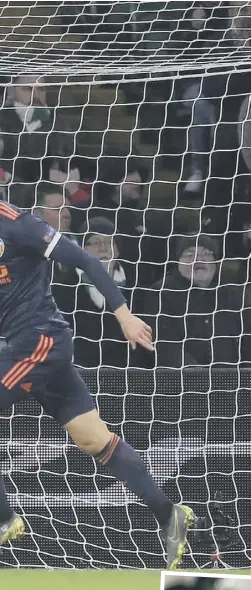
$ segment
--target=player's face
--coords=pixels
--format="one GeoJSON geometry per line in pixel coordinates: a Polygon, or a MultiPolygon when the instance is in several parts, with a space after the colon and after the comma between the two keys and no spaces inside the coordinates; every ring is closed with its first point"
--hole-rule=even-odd
{"type": "Polygon", "coordinates": [[[44,220],[56,230],[62,232],[70,232],[71,216],[70,210],[68,206],[69,204],[67,200],[62,195],[55,193],[46,197],[45,201],[45,205],[42,211],[42,215],[44,220]]]}
{"type": "Polygon", "coordinates": [[[200,246],[196,249],[195,247],[189,248],[183,251],[180,258],[178,267],[180,274],[190,281],[192,280],[194,285],[198,286],[205,287],[209,286],[212,281],[216,271],[216,265],[214,256],[212,252],[206,248],[200,246]]]}
{"type": "Polygon", "coordinates": [[[34,76],[20,76],[18,79],[18,86],[15,87],[15,100],[20,103],[26,106],[30,106],[31,105],[36,106],[46,105],[46,91],[43,85],[44,80],[40,77],[34,76]]]}

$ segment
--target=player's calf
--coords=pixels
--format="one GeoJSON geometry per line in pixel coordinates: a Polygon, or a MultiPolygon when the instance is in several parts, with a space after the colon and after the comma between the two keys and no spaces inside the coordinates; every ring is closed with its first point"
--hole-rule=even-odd
{"type": "Polygon", "coordinates": [[[112,474],[119,480],[126,483],[131,492],[142,498],[154,515],[164,533],[166,547],[169,553],[168,562],[172,569],[176,568],[182,557],[185,548],[187,531],[193,520],[193,513],[191,509],[176,507],[172,503],[154,481],[151,475],[147,470],[138,453],[127,443],[115,434],[111,434],[99,417],[96,411],[92,411],[87,414],[78,417],[66,425],[66,429],[72,437],[76,444],[84,451],[94,455],[96,460],[109,469],[112,474]]]}

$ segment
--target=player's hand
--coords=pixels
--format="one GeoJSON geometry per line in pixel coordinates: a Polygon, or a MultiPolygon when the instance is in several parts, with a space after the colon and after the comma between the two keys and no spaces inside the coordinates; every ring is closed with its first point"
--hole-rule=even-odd
{"type": "Polygon", "coordinates": [[[125,337],[130,343],[133,349],[135,349],[137,344],[139,344],[148,350],[153,351],[154,349],[152,341],[152,328],[139,318],[135,316],[128,310],[127,306],[121,306],[115,313],[125,337]]]}

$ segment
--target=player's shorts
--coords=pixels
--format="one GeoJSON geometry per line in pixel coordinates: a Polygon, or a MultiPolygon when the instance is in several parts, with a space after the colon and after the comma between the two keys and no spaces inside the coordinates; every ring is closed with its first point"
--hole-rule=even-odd
{"type": "Polygon", "coordinates": [[[37,331],[33,331],[32,335],[23,334],[5,347],[0,354],[0,411],[8,408],[19,401],[33,397],[42,405],[46,412],[62,425],[64,425],[77,416],[95,409],[95,404],[85,383],[72,363],[72,333],[70,329],[54,331],[48,330],[44,333],[37,331]]]}

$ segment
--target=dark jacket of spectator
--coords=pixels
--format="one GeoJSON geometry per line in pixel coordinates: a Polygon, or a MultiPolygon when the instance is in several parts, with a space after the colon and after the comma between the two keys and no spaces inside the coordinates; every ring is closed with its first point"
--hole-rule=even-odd
{"type": "Polygon", "coordinates": [[[0,114],[0,125],[1,139],[3,143],[2,157],[1,167],[11,175],[12,179],[19,179],[25,182],[35,182],[41,177],[40,161],[47,151],[47,142],[48,134],[53,126],[53,122],[49,108],[47,107],[45,91],[42,86],[36,86],[36,76],[19,76],[12,87],[8,88],[8,95],[6,103],[4,104],[0,114]]]}
{"type": "Polygon", "coordinates": [[[144,199],[144,189],[148,179],[148,170],[142,165],[139,157],[133,156],[127,158],[114,150],[118,155],[108,155],[100,158],[98,164],[98,179],[94,186],[93,204],[89,213],[90,217],[100,215],[104,216],[113,223],[120,238],[120,254],[123,259],[129,283],[132,287],[137,284],[148,285],[157,280],[156,273],[158,269],[154,263],[164,263],[166,252],[163,242],[156,237],[156,222],[152,232],[149,212],[145,210],[146,206],[144,199]]]}
{"type": "Polygon", "coordinates": [[[201,236],[196,245],[196,238],[189,236],[181,239],[177,251],[178,266],[167,275],[164,285],[155,284],[152,291],[145,294],[144,301],[144,308],[145,320],[152,325],[156,341],[156,358],[150,353],[144,353],[145,365],[150,367],[154,365],[179,369],[186,366],[235,366],[240,362],[251,362],[251,313],[244,305],[244,290],[230,285],[220,285],[219,280],[219,269],[216,261],[219,255],[217,246],[213,239],[208,236],[201,236]]]}
{"type": "Polygon", "coordinates": [[[144,185],[148,179],[148,172],[146,168],[142,166],[138,157],[132,156],[128,158],[124,156],[114,149],[114,155],[109,154],[99,158],[98,165],[98,170],[97,181],[95,184],[93,208],[93,215],[97,216],[96,208],[104,209],[103,213],[113,222],[116,221],[116,231],[122,234],[136,235],[142,233],[143,216],[143,208],[140,209],[141,201],[144,190],[144,185]]]}
{"type": "Polygon", "coordinates": [[[86,220],[86,210],[91,205],[92,191],[92,182],[90,170],[90,165],[88,170],[88,162],[85,167],[86,159],[79,157],[75,157],[70,160],[66,155],[59,153],[58,157],[53,156],[44,158],[42,166],[43,179],[52,183],[59,184],[67,190],[69,200],[69,204],[71,208],[71,228],[74,233],[78,233],[80,231],[80,227],[86,220]]]}

